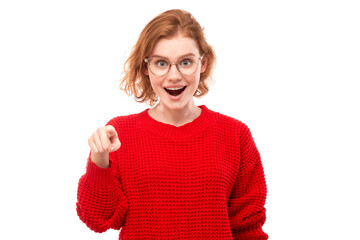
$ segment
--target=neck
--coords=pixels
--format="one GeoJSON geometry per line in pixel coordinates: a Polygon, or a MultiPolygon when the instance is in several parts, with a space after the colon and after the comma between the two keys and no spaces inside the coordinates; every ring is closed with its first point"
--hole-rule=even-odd
{"type": "Polygon", "coordinates": [[[173,125],[177,127],[181,126],[190,122],[191,122],[200,115],[201,111],[201,109],[195,105],[196,104],[192,101],[191,103],[180,109],[171,109],[166,106],[165,105],[160,103],[152,109],[149,112],[150,116],[156,120],[167,124],[173,125]]]}

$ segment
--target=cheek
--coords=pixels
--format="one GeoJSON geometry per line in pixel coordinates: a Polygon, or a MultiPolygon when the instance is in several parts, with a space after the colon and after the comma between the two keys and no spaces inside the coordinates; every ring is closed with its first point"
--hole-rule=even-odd
{"type": "Polygon", "coordinates": [[[195,75],[197,76],[194,76],[190,78],[187,79],[187,81],[190,85],[192,90],[191,92],[195,92],[199,85],[200,79],[200,75],[195,75]]]}
{"type": "Polygon", "coordinates": [[[151,76],[149,76],[151,85],[154,91],[157,91],[157,89],[161,88],[162,81],[163,80],[157,77],[151,76]]]}
{"type": "Polygon", "coordinates": [[[200,73],[193,78],[193,83],[197,86],[199,84],[200,80],[200,73]]]}

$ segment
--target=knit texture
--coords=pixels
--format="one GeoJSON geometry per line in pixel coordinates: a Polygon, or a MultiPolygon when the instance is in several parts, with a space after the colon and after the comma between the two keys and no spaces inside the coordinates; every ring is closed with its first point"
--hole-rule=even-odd
{"type": "Polygon", "coordinates": [[[115,127],[121,143],[120,149],[110,155],[110,169],[99,168],[88,158],[86,173],[80,179],[78,189],[77,213],[81,220],[91,229],[96,232],[103,232],[110,228],[121,229],[119,239],[216,239],[261,240],[268,239],[268,235],[262,231],[262,227],[266,219],[264,206],[267,192],[263,169],[259,154],[248,127],[240,121],[210,110],[205,106],[200,106],[202,110],[200,116],[188,124],[178,127],[158,122],[149,116],[148,109],[138,114],[116,117],[107,123],[115,127]]]}

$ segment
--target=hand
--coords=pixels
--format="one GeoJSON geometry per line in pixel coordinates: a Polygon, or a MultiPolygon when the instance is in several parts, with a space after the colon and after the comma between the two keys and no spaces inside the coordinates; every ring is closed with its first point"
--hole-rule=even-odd
{"type": "Polygon", "coordinates": [[[89,145],[91,149],[91,161],[99,167],[104,168],[109,168],[109,152],[114,152],[120,148],[121,144],[119,140],[118,135],[114,127],[109,125],[103,127],[99,127],[92,135],[88,140],[89,145]]]}

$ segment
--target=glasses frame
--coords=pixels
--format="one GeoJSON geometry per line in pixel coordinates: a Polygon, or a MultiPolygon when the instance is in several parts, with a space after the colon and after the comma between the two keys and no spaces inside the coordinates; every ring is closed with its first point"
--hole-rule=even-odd
{"type": "Polygon", "coordinates": [[[200,57],[198,57],[197,61],[196,65],[197,64],[196,68],[193,73],[186,74],[182,73],[178,66],[179,62],[174,62],[170,63],[168,68],[167,72],[161,75],[158,75],[154,73],[151,69],[149,65],[150,60],[154,58],[145,58],[144,61],[145,62],[148,64],[148,67],[152,74],[156,76],[164,76],[169,73],[170,69],[171,69],[172,65],[175,65],[177,70],[179,70],[177,71],[183,75],[191,75],[195,73],[197,71],[199,64],[200,61],[204,59],[203,58],[205,54],[205,53],[200,57]]]}

